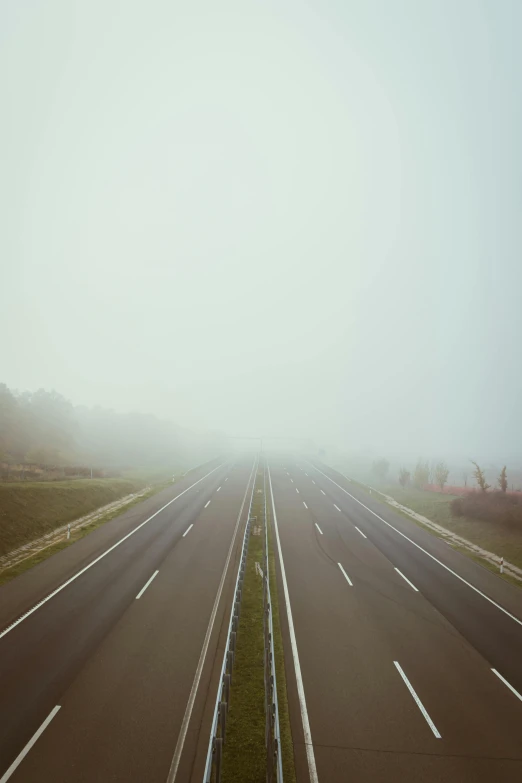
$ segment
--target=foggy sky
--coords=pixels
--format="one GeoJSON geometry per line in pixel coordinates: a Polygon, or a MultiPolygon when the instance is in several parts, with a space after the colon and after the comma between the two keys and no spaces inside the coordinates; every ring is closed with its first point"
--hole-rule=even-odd
{"type": "Polygon", "coordinates": [[[76,403],[151,412],[189,426],[225,430],[228,434],[297,435],[385,454],[463,455],[501,459],[521,454],[521,281],[521,4],[516,0],[362,0],[177,2],[89,0],[4,0],[0,7],[0,260],[1,381],[17,389],[55,388],[76,403]]]}

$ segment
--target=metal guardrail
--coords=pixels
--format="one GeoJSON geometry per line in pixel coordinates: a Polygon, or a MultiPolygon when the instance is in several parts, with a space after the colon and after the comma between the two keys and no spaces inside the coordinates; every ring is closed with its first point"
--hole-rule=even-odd
{"type": "Polygon", "coordinates": [[[266,727],[265,732],[267,756],[266,764],[267,772],[266,779],[268,783],[283,783],[282,758],[280,738],[279,713],[276,675],[273,644],[273,617],[270,590],[270,583],[268,553],[268,526],[266,510],[266,467],[264,467],[263,476],[263,496],[264,504],[263,508],[265,532],[263,550],[263,591],[264,613],[264,658],[265,680],[265,705],[266,727]]]}
{"type": "Polygon", "coordinates": [[[227,644],[225,649],[212,725],[203,781],[207,783],[211,783],[212,779],[217,783],[221,783],[221,775],[224,743],[226,738],[226,727],[234,662],[238,626],[249,538],[253,521],[251,514],[259,462],[255,469],[248,511],[247,521],[243,538],[241,556],[235,586],[233,604],[230,617],[227,638],[227,644]],[[214,770],[215,776],[211,778],[214,770]]]}

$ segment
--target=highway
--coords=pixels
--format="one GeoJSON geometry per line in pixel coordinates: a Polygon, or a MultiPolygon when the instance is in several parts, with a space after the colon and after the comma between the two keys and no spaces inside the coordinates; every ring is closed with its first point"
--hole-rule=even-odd
{"type": "Polygon", "coordinates": [[[212,680],[216,659],[220,665],[221,626],[226,626],[255,465],[254,456],[234,462],[215,462],[190,472],[180,481],[97,529],[93,533],[0,588],[0,783],[127,781],[158,783],[201,780],[213,704],[212,680]]]}
{"type": "Polygon", "coordinates": [[[275,456],[270,459],[270,491],[275,508],[276,556],[290,715],[299,783],[427,781],[489,782],[522,780],[522,592],[378,501],[330,468],[294,458],[275,456]]]}

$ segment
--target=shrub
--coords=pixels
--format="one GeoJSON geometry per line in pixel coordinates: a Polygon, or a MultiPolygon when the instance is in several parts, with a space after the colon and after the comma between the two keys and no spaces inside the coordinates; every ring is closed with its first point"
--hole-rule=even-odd
{"type": "Polygon", "coordinates": [[[501,492],[486,493],[482,492],[473,492],[466,496],[453,500],[450,507],[452,515],[456,517],[463,516],[483,520],[497,524],[522,526],[522,497],[512,494],[501,492]]]}

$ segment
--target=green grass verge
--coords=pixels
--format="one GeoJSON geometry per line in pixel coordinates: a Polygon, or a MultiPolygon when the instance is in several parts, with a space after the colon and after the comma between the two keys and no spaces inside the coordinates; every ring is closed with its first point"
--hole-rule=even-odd
{"type": "MultiPolygon", "coordinates": [[[[262,535],[256,536],[251,533],[248,546],[234,665],[232,676],[223,760],[222,780],[226,783],[266,783],[265,713],[264,689],[263,585],[261,577],[256,573],[255,562],[262,563],[263,545],[262,535]]],[[[263,509],[262,496],[255,492],[252,515],[257,517],[257,524],[261,524],[263,509]]],[[[262,487],[262,474],[257,473],[256,490],[262,487]]]]}
{"type": "Polygon", "coordinates": [[[0,556],[5,554],[93,511],[120,498],[137,491],[145,486],[145,482],[117,479],[81,479],[68,481],[46,482],[23,482],[0,484],[0,556]]]}
{"type": "Polygon", "coordinates": [[[171,483],[165,485],[158,485],[152,488],[140,497],[125,505],[123,508],[111,511],[91,523],[80,529],[72,529],[70,538],[68,541],[64,533],[64,538],[59,541],[54,543],[37,553],[26,558],[11,568],[6,568],[0,572],[0,586],[45,560],[54,554],[66,548],[86,536],[97,528],[160,491],[171,483]]]}
{"type": "Polygon", "coordinates": [[[276,573],[276,563],[272,527],[272,517],[269,503],[267,503],[268,541],[268,553],[273,629],[273,641],[277,687],[283,775],[285,783],[296,783],[296,777],[294,751],[289,714],[283,640],[282,636],[276,573]]]}

